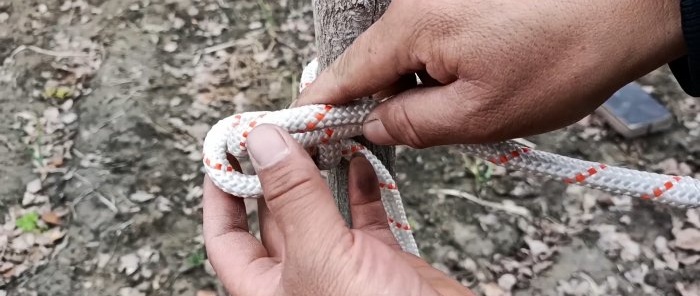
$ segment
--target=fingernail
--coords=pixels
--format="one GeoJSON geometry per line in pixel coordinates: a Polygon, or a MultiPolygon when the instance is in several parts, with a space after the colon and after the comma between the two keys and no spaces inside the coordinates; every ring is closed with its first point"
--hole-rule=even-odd
{"type": "Polygon", "coordinates": [[[266,168],[278,163],[290,154],[290,150],[282,136],[276,128],[268,125],[262,125],[253,129],[249,135],[247,143],[250,155],[254,164],[259,168],[266,168]]]}
{"type": "Polygon", "coordinates": [[[372,119],[364,123],[363,128],[363,132],[365,137],[372,142],[378,145],[389,145],[398,143],[391,136],[387,131],[382,122],[378,119],[372,119]]]}

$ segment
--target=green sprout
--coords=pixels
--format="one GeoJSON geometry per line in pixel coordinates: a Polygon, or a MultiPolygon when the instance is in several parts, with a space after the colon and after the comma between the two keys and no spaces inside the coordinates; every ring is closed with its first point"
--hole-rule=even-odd
{"type": "Polygon", "coordinates": [[[34,212],[30,212],[30,213],[25,214],[18,219],[16,221],[16,226],[25,232],[33,232],[38,230],[39,226],[38,222],[40,217],[38,213],[34,212]]]}

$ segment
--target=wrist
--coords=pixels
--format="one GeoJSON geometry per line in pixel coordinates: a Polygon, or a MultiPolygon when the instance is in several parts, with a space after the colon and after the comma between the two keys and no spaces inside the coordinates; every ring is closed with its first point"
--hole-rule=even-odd
{"type": "Polygon", "coordinates": [[[622,57],[629,59],[630,65],[628,81],[635,79],[663,65],[679,58],[685,54],[687,50],[684,42],[683,31],[681,23],[680,0],[670,0],[648,1],[629,0],[624,6],[630,14],[623,18],[624,26],[630,28],[628,32],[623,31],[620,37],[627,50],[622,57]]]}
{"type": "Polygon", "coordinates": [[[601,86],[607,91],[615,90],[663,65],[684,55],[686,51],[683,39],[683,33],[681,25],[680,0],[621,0],[602,3],[595,1],[587,1],[583,3],[589,8],[584,16],[579,17],[585,21],[579,25],[587,28],[579,46],[585,52],[580,56],[593,61],[589,62],[581,61],[595,67],[593,71],[603,74],[593,79],[592,84],[601,86]]]}

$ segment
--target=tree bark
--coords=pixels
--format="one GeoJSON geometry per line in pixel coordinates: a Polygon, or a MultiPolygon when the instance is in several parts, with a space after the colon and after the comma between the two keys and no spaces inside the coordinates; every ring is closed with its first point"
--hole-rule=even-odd
{"type": "MultiPolygon", "coordinates": [[[[319,72],[330,64],[363,32],[379,19],[389,5],[390,0],[313,0],[315,33],[319,64],[319,72]]],[[[337,168],[330,171],[329,176],[329,184],[334,194],[337,204],[347,223],[351,226],[350,212],[348,200],[348,174],[349,163],[343,160],[337,168]]],[[[357,141],[364,145],[376,155],[393,175],[394,171],[395,151],[394,147],[381,147],[371,144],[360,136],[357,141]]]]}

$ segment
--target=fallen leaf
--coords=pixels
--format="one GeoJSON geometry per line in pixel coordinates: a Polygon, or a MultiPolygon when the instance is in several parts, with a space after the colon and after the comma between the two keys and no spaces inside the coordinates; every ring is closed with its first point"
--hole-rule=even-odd
{"type": "Polygon", "coordinates": [[[119,296],[144,296],[147,295],[143,292],[142,292],[135,288],[129,287],[124,287],[119,290],[119,296]]]}
{"type": "Polygon", "coordinates": [[[675,243],[676,247],[681,249],[688,250],[700,251],[700,230],[693,228],[687,228],[682,230],[675,234],[676,238],[675,243]]]}
{"type": "Polygon", "coordinates": [[[506,293],[497,283],[492,282],[490,283],[483,283],[479,285],[485,296],[504,296],[508,295],[506,293]]]}
{"type": "Polygon", "coordinates": [[[48,224],[55,225],[62,225],[62,222],[60,216],[56,214],[56,213],[52,211],[47,211],[49,212],[46,212],[41,215],[41,219],[48,224]]]}
{"type": "Polygon", "coordinates": [[[687,221],[695,226],[693,227],[700,228],[700,209],[688,209],[686,213],[687,221]]]}
{"type": "Polygon", "coordinates": [[[130,196],[130,199],[136,202],[146,202],[151,200],[156,197],[154,195],[144,191],[137,191],[130,196]]]}
{"type": "Polygon", "coordinates": [[[41,179],[36,179],[31,181],[27,184],[26,189],[28,192],[36,194],[38,192],[42,189],[41,179]]]}
{"type": "Polygon", "coordinates": [[[217,296],[217,293],[215,291],[207,290],[200,290],[196,292],[196,296],[217,296]]]}
{"type": "Polygon", "coordinates": [[[536,240],[525,237],[525,242],[527,243],[533,257],[537,257],[541,254],[549,253],[550,249],[546,244],[539,240],[536,240]]]}
{"type": "Polygon", "coordinates": [[[696,283],[687,283],[677,282],[676,285],[676,289],[681,295],[682,296],[696,296],[700,295],[700,284],[696,283]]]}
{"type": "Polygon", "coordinates": [[[688,256],[680,257],[678,260],[679,262],[687,266],[688,265],[692,265],[699,261],[700,261],[700,255],[690,255],[692,256],[688,256]]]}
{"type": "Polygon", "coordinates": [[[2,273],[6,272],[15,266],[16,265],[10,262],[3,262],[1,266],[0,264],[0,273],[2,273]]]}
{"type": "Polygon", "coordinates": [[[127,275],[131,275],[132,274],[138,269],[139,265],[139,257],[135,254],[128,254],[119,258],[119,263],[118,270],[119,272],[123,272],[127,275]]]}
{"type": "Polygon", "coordinates": [[[503,274],[498,280],[498,284],[503,290],[508,291],[512,290],[512,288],[517,282],[517,281],[516,277],[511,274],[506,273],[508,274],[503,274]]]}

